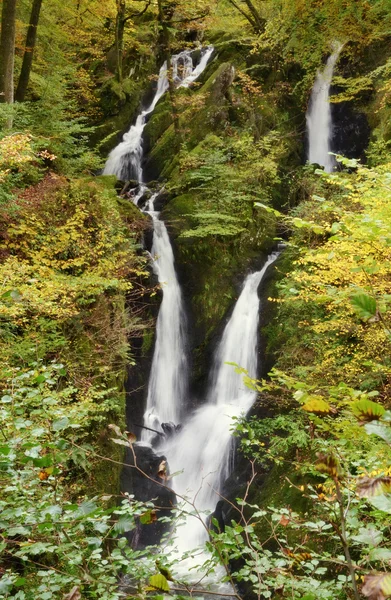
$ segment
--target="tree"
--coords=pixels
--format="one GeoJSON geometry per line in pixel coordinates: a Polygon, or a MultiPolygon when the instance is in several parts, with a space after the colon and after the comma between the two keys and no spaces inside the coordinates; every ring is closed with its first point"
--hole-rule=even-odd
{"type": "Polygon", "coordinates": [[[14,86],[13,82],[14,70],[15,27],[16,7],[17,0],[3,0],[1,27],[0,50],[0,102],[14,103],[14,86]]]}
{"type": "Polygon", "coordinates": [[[234,6],[249,22],[256,33],[260,33],[264,31],[265,24],[265,20],[261,17],[258,11],[251,0],[229,0],[230,4],[234,6]],[[246,6],[246,9],[240,5],[243,4],[246,6]]]}
{"type": "Polygon", "coordinates": [[[15,99],[20,102],[24,101],[29,81],[33,58],[33,54],[36,40],[37,30],[42,2],[42,0],[33,0],[29,24],[26,37],[26,41],[21,72],[15,96],[15,99]]]}
{"type": "Polygon", "coordinates": [[[126,0],[116,0],[116,5],[117,9],[115,29],[115,40],[116,62],[116,73],[117,79],[120,83],[123,78],[123,62],[124,36],[125,26],[127,22],[143,15],[147,10],[151,4],[151,0],[146,0],[145,5],[140,11],[127,13],[126,0]]]}

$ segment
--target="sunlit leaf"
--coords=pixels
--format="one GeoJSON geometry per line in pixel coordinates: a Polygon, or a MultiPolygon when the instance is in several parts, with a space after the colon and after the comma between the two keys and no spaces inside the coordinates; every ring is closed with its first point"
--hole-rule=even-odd
{"type": "Polygon", "coordinates": [[[357,418],[362,422],[369,422],[374,420],[378,420],[381,418],[385,411],[384,407],[379,404],[372,401],[364,399],[355,402],[351,404],[352,411],[357,418]]]}
{"type": "Polygon", "coordinates": [[[379,477],[373,478],[369,477],[365,477],[361,479],[357,485],[356,490],[358,497],[368,498],[382,494],[391,491],[391,477],[379,477]]]}
{"type": "Polygon", "coordinates": [[[362,594],[371,600],[383,600],[391,596],[391,573],[375,573],[370,575],[366,575],[364,581],[364,585],[362,589],[362,594]]]}
{"type": "Polygon", "coordinates": [[[153,588],[167,592],[171,591],[168,582],[166,578],[163,574],[159,573],[150,577],[149,581],[149,585],[153,588]]]}
{"type": "Polygon", "coordinates": [[[333,478],[338,478],[341,473],[341,469],[340,464],[336,457],[330,454],[328,455],[321,453],[317,453],[318,460],[316,464],[316,469],[322,473],[326,474],[333,478]]]}
{"type": "Polygon", "coordinates": [[[157,521],[157,516],[156,511],[151,509],[141,515],[140,516],[140,522],[145,525],[153,523],[157,521]]]}
{"type": "Polygon", "coordinates": [[[314,396],[307,402],[302,407],[303,410],[310,413],[314,413],[319,415],[323,415],[331,413],[331,408],[329,404],[324,400],[320,397],[316,397],[314,396]]]}

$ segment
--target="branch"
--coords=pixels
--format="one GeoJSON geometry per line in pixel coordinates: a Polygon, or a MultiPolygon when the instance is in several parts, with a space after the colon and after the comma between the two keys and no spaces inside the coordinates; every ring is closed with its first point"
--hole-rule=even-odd
{"type": "Polygon", "coordinates": [[[148,0],[144,8],[144,9],[137,13],[132,13],[128,16],[124,18],[122,22],[125,23],[129,20],[142,16],[147,10],[151,4],[151,0],[148,0]]]}
{"type": "Polygon", "coordinates": [[[254,29],[257,29],[257,25],[256,23],[252,18],[252,17],[247,14],[235,1],[236,0],[229,0],[230,3],[247,19],[254,29]]]}
{"type": "Polygon", "coordinates": [[[209,15],[211,11],[207,10],[206,12],[202,14],[192,18],[186,18],[182,19],[174,20],[169,21],[170,24],[175,24],[179,23],[190,22],[202,19],[209,15]]]}

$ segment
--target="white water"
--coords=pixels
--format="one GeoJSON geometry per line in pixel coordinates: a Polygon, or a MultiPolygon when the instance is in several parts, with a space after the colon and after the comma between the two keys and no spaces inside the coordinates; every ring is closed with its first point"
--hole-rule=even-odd
{"type": "MultiPolygon", "coordinates": [[[[103,175],[114,175],[119,179],[125,181],[132,179],[143,182],[142,160],[143,156],[142,137],[147,122],[147,118],[154,110],[159,100],[169,88],[167,65],[165,61],[160,69],[156,92],[150,105],[139,114],[134,125],[124,134],[123,139],[110,153],[103,171],[103,175]]],[[[188,87],[204,70],[213,52],[213,46],[202,49],[200,63],[194,67],[191,55],[193,51],[187,50],[171,57],[173,81],[177,87],[188,87]]]]}
{"type": "MultiPolygon", "coordinates": [[[[225,363],[233,362],[246,369],[251,377],[257,377],[257,344],[259,317],[259,305],[258,288],[268,268],[278,258],[278,253],[272,253],[261,270],[247,276],[231,317],[226,326],[217,351],[212,380],[206,405],[199,408],[185,425],[182,431],[170,441],[164,449],[172,472],[184,471],[173,479],[173,488],[176,493],[187,498],[194,503],[198,511],[213,511],[219,498],[218,493],[231,471],[230,461],[233,418],[247,413],[255,399],[257,393],[249,389],[243,384],[243,376],[235,372],[235,368],[225,363]]],[[[208,538],[208,534],[200,519],[189,515],[184,526],[178,530],[176,544],[179,553],[194,549],[202,545],[208,538]]]]}
{"type": "Polygon", "coordinates": [[[329,154],[330,150],[330,142],[332,134],[332,126],[331,111],[329,99],[329,93],[334,69],[343,45],[335,42],[334,51],[328,59],[324,70],[318,72],[312,91],[308,110],[306,116],[309,148],[308,159],[309,163],[316,163],[324,167],[325,172],[332,172],[335,165],[335,158],[329,154]]]}
{"type": "MultiPolygon", "coordinates": [[[[152,250],[151,249],[153,271],[157,276],[163,292],[163,296],[157,321],[155,346],[148,387],[148,393],[146,409],[144,416],[144,423],[146,427],[162,432],[161,423],[170,422],[177,424],[181,421],[183,404],[186,390],[188,375],[185,347],[186,338],[185,325],[185,316],[181,290],[176,276],[173,251],[165,224],[159,218],[159,213],[154,211],[154,201],[158,194],[154,194],[149,201],[146,212],[152,217],[154,230],[152,250]]],[[[147,430],[143,430],[142,441],[150,442],[154,435],[147,430]]]]}
{"type": "MultiPolygon", "coordinates": [[[[146,212],[152,217],[154,234],[151,253],[153,261],[153,271],[157,276],[163,292],[163,297],[157,321],[155,346],[148,388],[147,406],[144,416],[144,425],[162,433],[161,423],[170,422],[176,423],[180,422],[188,375],[185,348],[185,317],[180,287],[175,273],[174,256],[165,224],[159,218],[159,213],[155,211],[154,202],[159,193],[155,193],[148,202],[146,212]]],[[[142,138],[148,115],[153,112],[158,102],[169,88],[166,61],[160,69],[156,92],[150,105],[139,114],[135,123],[123,137],[122,141],[111,151],[102,174],[115,175],[121,180],[135,179],[140,183],[139,188],[132,200],[136,205],[149,188],[143,183],[143,172],[142,165],[143,153],[142,138]]],[[[204,71],[213,51],[213,46],[201,50],[200,64],[193,66],[192,51],[187,50],[171,57],[172,74],[175,85],[187,87],[204,71]]],[[[143,429],[142,441],[150,442],[155,435],[143,429]]]]}
{"type": "Polygon", "coordinates": [[[179,87],[187,87],[199,77],[205,69],[212,54],[214,50],[214,46],[210,46],[202,51],[200,61],[198,65],[194,69],[192,66],[191,70],[186,70],[186,75],[182,81],[179,85],[179,87]]]}
{"type": "Polygon", "coordinates": [[[146,122],[147,116],[152,113],[158,101],[168,89],[167,68],[165,61],[160,70],[157,87],[154,97],[150,105],[138,115],[135,125],[131,126],[128,132],[124,134],[123,141],[114,148],[110,153],[105,165],[103,172],[104,175],[116,175],[117,178],[124,181],[132,179],[142,182],[143,178],[142,167],[142,137],[146,122]]]}

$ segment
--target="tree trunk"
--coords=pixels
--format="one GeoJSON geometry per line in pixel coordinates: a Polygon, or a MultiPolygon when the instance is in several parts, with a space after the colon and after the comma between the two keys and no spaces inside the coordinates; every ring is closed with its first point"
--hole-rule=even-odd
{"type": "Polygon", "coordinates": [[[253,4],[251,0],[244,0],[245,3],[250,12],[250,14],[243,9],[240,4],[241,0],[235,1],[237,0],[229,0],[230,4],[234,6],[248,21],[251,25],[256,33],[263,33],[265,26],[265,20],[261,18],[258,12],[253,4]]]}
{"type": "Polygon", "coordinates": [[[265,22],[260,16],[257,10],[253,4],[251,0],[245,0],[245,2],[253,17],[256,27],[257,32],[260,33],[264,31],[265,26],[265,22]]]}
{"type": "Polygon", "coordinates": [[[16,7],[16,0],[3,0],[1,28],[0,49],[0,102],[14,103],[14,86],[13,82],[14,70],[15,27],[16,7]]]}
{"type": "Polygon", "coordinates": [[[23,103],[29,82],[33,58],[33,54],[36,40],[37,30],[42,2],[42,0],[33,0],[29,26],[27,31],[25,49],[23,59],[22,67],[16,92],[15,96],[15,100],[23,103]]]}
{"type": "Polygon", "coordinates": [[[169,89],[169,96],[171,107],[177,144],[179,145],[181,141],[181,132],[180,128],[179,115],[177,110],[175,94],[175,86],[172,77],[171,60],[171,56],[170,33],[164,10],[163,4],[162,0],[158,0],[158,20],[162,28],[162,37],[164,56],[167,66],[167,73],[169,89]]]}
{"type": "Polygon", "coordinates": [[[117,11],[116,20],[115,39],[116,61],[116,74],[118,82],[122,82],[123,78],[123,43],[124,31],[126,20],[125,14],[126,10],[126,0],[117,0],[117,11]]]}

